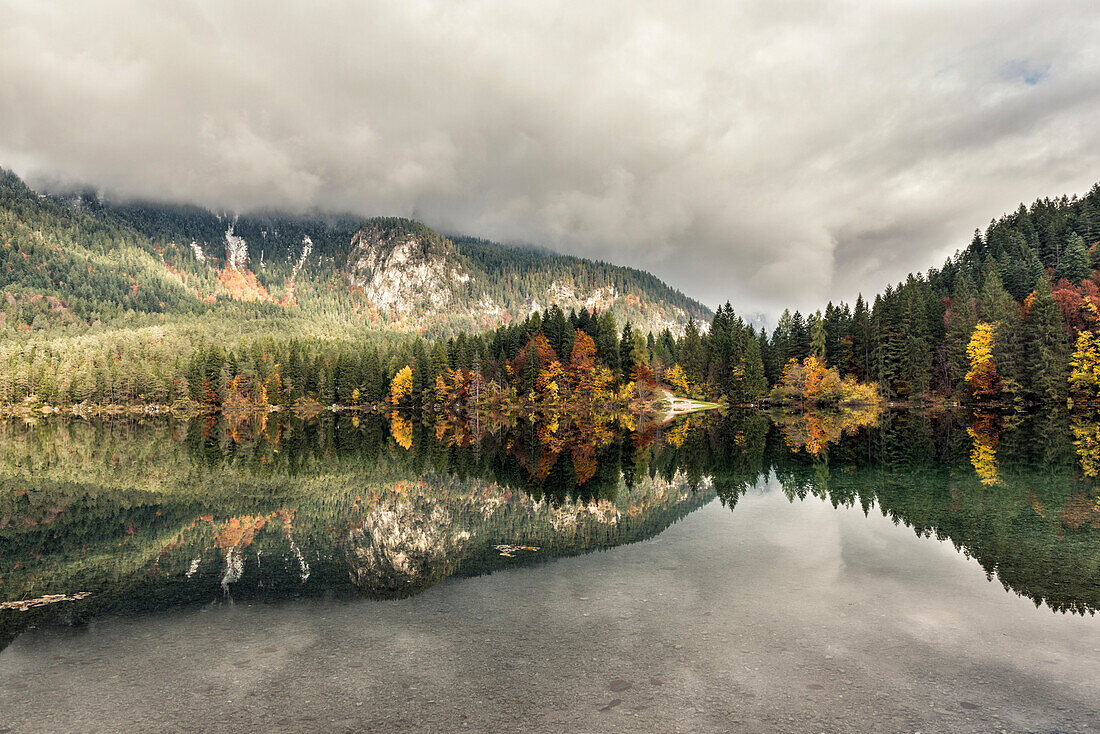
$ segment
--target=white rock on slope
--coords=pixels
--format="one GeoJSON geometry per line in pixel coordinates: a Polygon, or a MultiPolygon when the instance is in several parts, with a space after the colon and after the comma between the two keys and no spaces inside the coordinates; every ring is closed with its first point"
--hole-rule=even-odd
{"type": "Polygon", "coordinates": [[[353,239],[347,265],[347,277],[350,283],[361,288],[368,299],[378,307],[394,312],[408,312],[417,307],[426,307],[434,311],[445,308],[453,299],[452,284],[468,282],[471,278],[459,265],[450,261],[446,252],[434,249],[416,233],[373,226],[368,226],[358,232],[353,239]]]}

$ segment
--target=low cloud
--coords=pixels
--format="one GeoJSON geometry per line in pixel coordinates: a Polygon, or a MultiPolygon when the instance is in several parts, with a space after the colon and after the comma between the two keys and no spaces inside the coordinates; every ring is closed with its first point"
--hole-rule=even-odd
{"type": "Polygon", "coordinates": [[[710,3],[677,8],[661,2],[461,2],[256,4],[212,1],[46,3],[0,0],[0,162],[42,186],[97,185],[116,196],[192,202],[223,208],[280,207],[410,215],[450,231],[534,244],[647,269],[713,306],[728,299],[741,311],[813,308],[830,299],[850,299],[942,261],[991,218],[1037,197],[1087,191],[1100,174],[1100,13],[1093,2],[1003,3],[928,0],[710,3]]]}

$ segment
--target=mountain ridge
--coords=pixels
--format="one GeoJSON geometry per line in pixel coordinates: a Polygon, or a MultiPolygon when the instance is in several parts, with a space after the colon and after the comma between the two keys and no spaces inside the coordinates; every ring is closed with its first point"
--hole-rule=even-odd
{"type": "Polygon", "coordinates": [[[420,222],[396,217],[361,218],[338,214],[226,213],[189,205],[113,201],[88,192],[41,195],[8,171],[0,179],[0,235],[6,234],[9,248],[0,251],[0,288],[61,298],[89,322],[102,318],[98,312],[195,313],[229,302],[249,303],[251,308],[291,308],[350,326],[443,336],[461,331],[481,331],[512,322],[557,303],[562,309],[610,310],[620,323],[630,322],[644,331],[681,333],[689,320],[706,323],[713,312],[643,270],[464,236],[446,237],[420,222]],[[30,259],[16,239],[46,246],[30,259]],[[400,241],[404,249],[397,253],[389,246],[400,241]],[[104,267],[88,267],[90,258],[104,267]],[[21,253],[25,263],[13,262],[21,253]]]}

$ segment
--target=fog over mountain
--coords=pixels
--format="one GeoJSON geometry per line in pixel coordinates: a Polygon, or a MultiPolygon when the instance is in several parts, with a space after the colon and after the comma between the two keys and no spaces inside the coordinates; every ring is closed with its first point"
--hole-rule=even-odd
{"type": "Polygon", "coordinates": [[[729,298],[740,311],[817,307],[827,299],[848,299],[935,264],[969,242],[971,230],[990,216],[1052,192],[1086,192],[1100,173],[1100,10],[1094,2],[998,3],[930,0],[712,3],[678,6],[657,2],[445,2],[274,4],[178,1],[168,5],[123,1],[52,3],[0,0],[0,162],[42,189],[94,184],[114,196],[152,198],[242,210],[272,207],[411,216],[446,231],[549,246],[561,251],[642,267],[712,306],[729,298]]]}

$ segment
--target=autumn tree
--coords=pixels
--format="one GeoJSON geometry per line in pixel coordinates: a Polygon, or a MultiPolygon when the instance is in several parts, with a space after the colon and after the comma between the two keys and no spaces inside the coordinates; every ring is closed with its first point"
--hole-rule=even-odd
{"type": "Polygon", "coordinates": [[[689,383],[683,368],[677,363],[665,372],[665,379],[675,392],[681,395],[688,395],[691,391],[689,383]]]}
{"type": "Polygon", "coordinates": [[[392,405],[400,405],[411,393],[413,389],[413,379],[412,368],[407,365],[399,370],[391,382],[390,391],[390,401],[392,405]]]}
{"type": "Polygon", "coordinates": [[[973,332],[967,347],[967,353],[971,367],[965,376],[974,397],[980,399],[989,398],[998,394],[999,386],[997,369],[993,359],[995,340],[995,330],[992,324],[985,322],[978,322],[973,332]]]}
{"type": "Polygon", "coordinates": [[[574,340],[568,373],[572,385],[574,397],[581,402],[590,402],[593,396],[596,349],[594,341],[586,332],[578,331],[574,340]]]}
{"type": "Polygon", "coordinates": [[[1085,330],[1078,333],[1075,347],[1070,360],[1071,372],[1069,378],[1070,387],[1074,394],[1082,399],[1095,400],[1100,393],[1100,343],[1093,331],[1085,330]]]}

